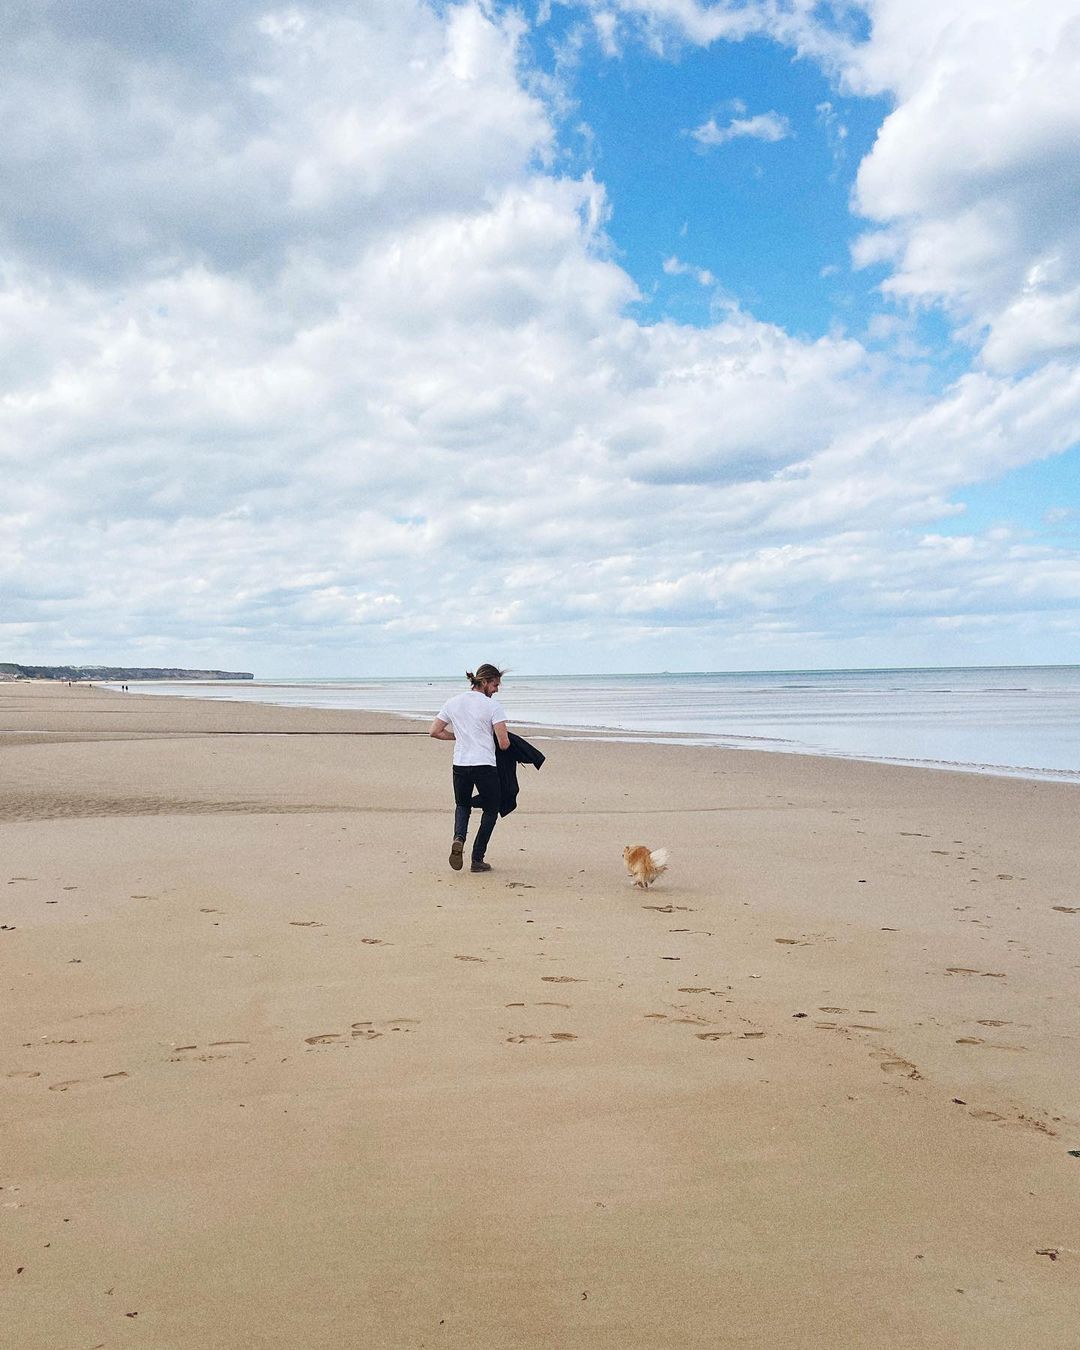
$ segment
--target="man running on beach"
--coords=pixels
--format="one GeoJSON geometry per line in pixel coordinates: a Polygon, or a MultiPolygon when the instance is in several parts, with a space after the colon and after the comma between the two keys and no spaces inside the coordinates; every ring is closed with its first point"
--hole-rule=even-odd
{"type": "Polygon", "coordinates": [[[479,796],[482,814],[480,827],[473,843],[471,872],[486,872],[492,869],[485,859],[486,849],[498,817],[501,800],[500,781],[496,762],[495,745],[506,751],[510,744],[505,711],[496,696],[503,672],[486,662],[475,673],[467,672],[471,690],[448,699],[434,719],[429,734],[433,739],[454,741],[453,778],[455,805],[454,837],[449,858],[451,868],[461,871],[474,791],[479,796]]]}

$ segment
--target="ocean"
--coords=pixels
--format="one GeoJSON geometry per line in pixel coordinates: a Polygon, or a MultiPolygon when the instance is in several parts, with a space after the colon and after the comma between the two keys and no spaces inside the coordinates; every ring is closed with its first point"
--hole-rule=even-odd
{"type": "MultiPolygon", "coordinates": [[[[614,740],[675,740],[699,744],[852,758],[1080,783],[1080,665],[1017,667],[599,675],[547,677],[507,674],[500,696],[513,726],[597,731],[614,740]]],[[[382,711],[416,719],[430,720],[447,697],[467,687],[464,679],[339,679],[271,679],[254,683],[139,683],[138,692],[256,701],[294,706],[382,711]]]]}

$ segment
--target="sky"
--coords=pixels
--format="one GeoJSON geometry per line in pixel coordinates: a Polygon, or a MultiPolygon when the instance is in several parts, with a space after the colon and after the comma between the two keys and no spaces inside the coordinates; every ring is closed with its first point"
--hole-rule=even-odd
{"type": "Polygon", "coordinates": [[[406,0],[231,0],[4,1],[0,31],[0,661],[214,667],[274,676],[444,675],[488,660],[526,674],[1080,663],[1080,25],[1074,0],[406,0]]]}

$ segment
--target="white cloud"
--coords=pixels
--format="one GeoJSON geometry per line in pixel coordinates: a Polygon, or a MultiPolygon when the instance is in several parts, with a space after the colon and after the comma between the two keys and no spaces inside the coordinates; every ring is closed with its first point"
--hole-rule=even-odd
{"type": "Polygon", "coordinates": [[[701,268],[684,262],[675,255],[671,255],[663,260],[662,267],[665,274],[677,276],[691,276],[703,287],[712,287],[717,284],[717,280],[713,273],[708,269],[701,268]]]}
{"type": "MultiPolygon", "coordinates": [[[[627,30],[642,32],[651,47],[660,54],[684,41],[706,46],[718,41],[739,41],[755,35],[768,35],[794,48],[799,55],[811,57],[836,67],[846,58],[851,40],[845,28],[836,29],[821,20],[818,0],[786,0],[782,5],[769,0],[675,0],[581,0],[586,7],[620,19],[627,30]]],[[[832,11],[845,18],[845,6],[832,11]]]]}
{"type": "Polygon", "coordinates": [[[893,295],[917,303],[942,302],[972,339],[981,343],[985,364],[1002,372],[1019,370],[1047,357],[1080,355],[1080,107],[1074,94],[1080,80],[1080,20],[1070,0],[1034,0],[1028,4],[959,0],[943,6],[926,0],[873,0],[871,40],[853,54],[846,76],[861,91],[891,93],[898,101],[857,175],[856,206],[886,230],[895,262],[884,288],[893,295]]]}
{"type": "Polygon", "coordinates": [[[793,133],[786,117],[772,111],[743,118],[733,118],[724,126],[719,126],[714,117],[691,131],[690,135],[702,145],[708,147],[718,146],[736,139],[745,138],[756,139],[772,143],[788,138],[793,133]]]}
{"type": "Polygon", "coordinates": [[[614,52],[620,17],[641,26],[654,50],[662,52],[669,41],[684,36],[697,43],[706,44],[722,39],[738,40],[758,30],[761,25],[753,7],[723,4],[702,7],[696,0],[585,0],[588,7],[594,10],[599,29],[602,20],[601,36],[607,50],[614,52]]]}
{"type": "Polygon", "coordinates": [[[353,252],[363,241],[420,213],[464,208],[494,184],[515,178],[524,159],[548,150],[552,134],[544,109],[516,78],[517,20],[493,21],[475,3],[452,7],[442,21],[425,4],[376,0],[362,8],[327,3],[267,14],[246,1],[217,15],[199,7],[135,45],[109,5],[71,10],[23,6],[23,38],[0,49],[0,161],[10,206],[0,224],[5,250],[48,269],[89,277],[144,275],[199,261],[222,273],[277,263],[303,237],[307,248],[353,252]]]}
{"type": "Polygon", "coordinates": [[[619,55],[619,47],[617,37],[617,16],[610,11],[602,10],[594,14],[594,26],[603,51],[608,56],[613,57],[619,55]]]}

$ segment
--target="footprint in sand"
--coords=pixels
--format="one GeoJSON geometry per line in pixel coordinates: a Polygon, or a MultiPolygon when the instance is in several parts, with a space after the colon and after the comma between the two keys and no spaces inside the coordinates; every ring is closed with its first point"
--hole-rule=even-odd
{"type": "Polygon", "coordinates": [[[1051,908],[1057,912],[1072,914],[1080,913],[1080,907],[1074,907],[1062,905],[1055,905],[1051,908]]]}
{"type": "Polygon", "coordinates": [[[956,966],[956,967],[946,967],[946,974],[977,975],[982,977],[997,978],[1006,978],[1006,972],[989,972],[976,969],[956,966]]]}
{"type": "Polygon", "coordinates": [[[708,1025],[710,1019],[694,1015],[678,1017],[665,1013],[654,1013],[643,1014],[644,1019],[668,1022],[674,1024],[700,1026],[708,1025]]]}
{"type": "Polygon", "coordinates": [[[582,979],[577,977],[561,976],[546,976],[541,978],[544,982],[561,983],[569,983],[586,982],[582,979]]]}
{"type": "Polygon", "coordinates": [[[467,962],[475,962],[484,963],[486,959],[470,955],[459,955],[454,955],[454,959],[467,962]]]}
{"type": "MultiPolygon", "coordinates": [[[[1012,1118],[990,1108],[972,1108],[967,1112],[973,1119],[1001,1125],[1004,1129],[1034,1131],[1050,1137],[1057,1137],[1059,1132],[1042,1119],[1021,1113],[1012,1118]]],[[[959,1104],[964,1105],[961,1099],[953,1099],[959,1104]]]]}
{"type": "Polygon", "coordinates": [[[898,1074],[917,1081],[923,1077],[913,1063],[901,1057],[896,1056],[881,1060],[879,1067],[885,1072],[894,1075],[898,1074]]]}
{"type": "Polygon", "coordinates": [[[93,1086],[100,1081],[113,1081],[130,1077],[126,1072],[119,1071],[113,1073],[102,1075],[100,1079],[66,1080],[49,1085],[49,1090],[60,1092],[77,1088],[93,1086]]]}
{"type": "Polygon", "coordinates": [[[576,1034],[565,1032],[554,1032],[547,1035],[535,1034],[514,1034],[506,1038],[507,1043],[514,1044],[522,1044],[528,1042],[557,1043],[573,1041],[578,1038],[576,1034]]]}
{"type": "Polygon", "coordinates": [[[384,940],[373,938],[361,938],[360,940],[363,945],[388,945],[384,940]]]}
{"type": "Polygon", "coordinates": [[[774,941],[779,944],[786,945],[810,945],[809,942],[803,939],[781,938],[775,938],[774,941]]]}
{"type": "MultiPolygon", "coordinates": [[[[245,1040],[219,1040],[208,1044],[207,1049],[224,1049],[232,1047],[247,1046],[252,1043],[245,1040]]],[[[188,1045],[173,1046],[173,1054],[177,1055],[198,1050],[200,1046],[196,1043],[188,1045]]],[[[205,1055],[197,1058],[208,1058],[212,1059],[225,1058],[221,1055],[205,1055]]]]}
{"type": "Polygon", "coordinates": [[[697,912],[693,908],[669,904],[664,906],[656,905],[643,905],[642,909],[668,914],[675,912],[697,912]]]}
{"type": "Polygon", "coordinates": [[[1020,1114],[1015,1123],[1015,1127],[1020,1128],[1032,1129],[1052,1137],[1057,1137],[1058,1132],[1041,1119],[1020,1114]]]}
{"type": "Polygon", "coordinates": [[[373,1039],[381,1036],[387,1032],[412,1032],[419,1023],[419,1019],[406,1017],[377,1021],[367,1020],[351,1023],[350,1033],[352,1039],[373,1039]]]}
{"type": "Polygon", "coordinates": [[[311,921],[289,921],[290,926],[311,927],[320,928],[325,925],[319,921],[311,921]]]}
{"type": "MultiPolygon", "coordinates": [[[[200,1053],[196,1053],[200,1047],[196,1044],[187,1045],[174,1047],[174,1053],[167,1058],[169,1063],[203,1063],[215,1061],[223,1061],[230,1058],[226,1053],[212,1052],[209,1047],[200,1053]]],[[[215,1044],[222,1048],[235,1044],[247,1044],[247,1042],[220,1042],[215,1044]]]]}
{"type": "Polygon", "coordinates": [[[818,1010],[825,1013],[834,1014],[845,1014],[849,1012],[848,1008],[833,1006],[821,1006],[818,1010]]]}
{"type": "Polygon", "coordinates": [[[313,1047],[347,1045],[357,1040],[372,1040],[381,1037],[388,1032],[411,1032],[418,1023],[418,1019],[408,1018],[397,1018],[377,1021],[365,1020],[352,1023],[348,1033],[329,1032],[317,1034],[304,1038],[306,1044],[313,1047]]]}
{"type": "Polygon", "coordinates": [[[22,1070],[13,1070],[5,1073],[4,1077],[10,1079],[33,1079],[41,1076],[40,1071],[22,1070]]]}
{"type": "Polygon", "coordinates": [[[983,1046],[984,1048],[1017,1052],[1025,1052],[1028,1047],[989,1042],[977,1037],[962,1037],[956,1039],[955,1044],[962,1045],[983,1046]]]}
{"type": "Polygon", "coordinates": [[[699,1032],[695,1033],[696,1038],[707,1041],[715,1041],[726,1037],[730,1037],[733,1033],[729,1031],[711,1031],[707,1032],[699,1032]]]}

